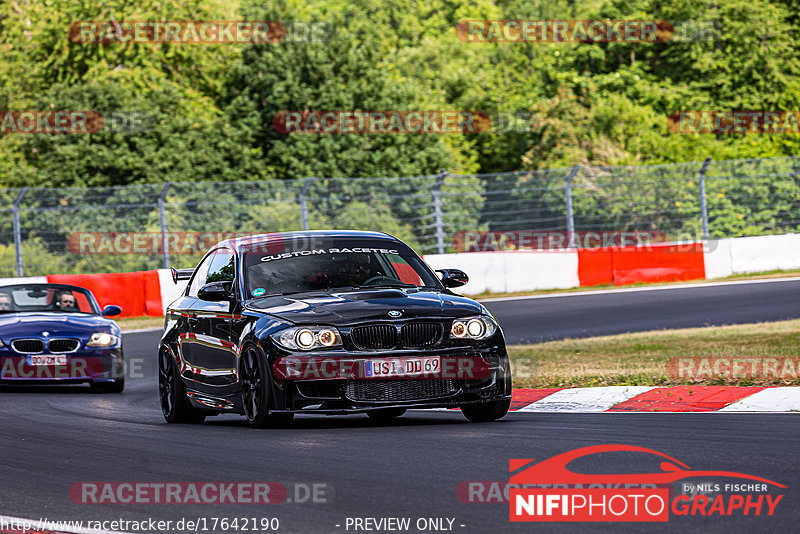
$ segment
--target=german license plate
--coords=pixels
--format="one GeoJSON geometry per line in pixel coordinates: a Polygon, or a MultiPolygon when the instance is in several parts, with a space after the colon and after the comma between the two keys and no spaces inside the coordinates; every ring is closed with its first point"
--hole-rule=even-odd
{"type": "Polygon", "coordinates": [[[367,378],[388,378],[405,377],[430,374],[438,374],[441,370],[441,357],[435,357],[385,358],[365,361],[364,370],[364,376],[367,378]]]}
{"type": "Polygon", "coordinates": [[[66,355],[30,355],[28,364],[35,366],[65,366],[67,363],[67,359],[66,355]]]}

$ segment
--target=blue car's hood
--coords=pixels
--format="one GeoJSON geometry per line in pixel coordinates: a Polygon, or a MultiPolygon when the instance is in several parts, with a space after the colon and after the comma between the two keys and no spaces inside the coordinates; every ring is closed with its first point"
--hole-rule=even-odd
{"type": "Polygon", "coordinates": [[[119,329],[114,321],[103,316],[78,313],[50,312],[25,312],[21,313],[0,314],[0,338],[40,337],[44,331],[49,332],[50,337],[65,336],[85,338],[94,332],[118,333],[119,329]]]}

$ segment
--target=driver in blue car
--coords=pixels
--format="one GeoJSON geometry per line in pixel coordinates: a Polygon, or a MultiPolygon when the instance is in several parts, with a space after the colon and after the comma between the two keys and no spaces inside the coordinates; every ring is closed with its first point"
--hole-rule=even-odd
{"type": "Polygon", "coordinates": [[[60,294],[57,300],[57,305],[60,310],[65,311],[79,311],[77,305],[76,298],[72,293],[67,291],[60,294]]]}
{"type": "Polygon", "coordinates": [[[10,310],[11,308],[11,301],[10,297],[6,293],[0,292],[0,311],[10,310]]]}

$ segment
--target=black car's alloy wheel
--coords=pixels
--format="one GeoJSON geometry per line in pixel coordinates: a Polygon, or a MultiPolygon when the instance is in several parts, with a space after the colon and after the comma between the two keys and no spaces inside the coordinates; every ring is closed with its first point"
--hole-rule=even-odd
{"type": "Polygon", "coordinates": [[[159,356],[159,370],[158,379],[159,395],[162,413],[166,421],[170,423],[202,423],[206,415],[194,409],[189,403],[183,383],[178,375],[175,363],[167,352],[162,351],[159,356]]]}
{"type": "Polygon", "coordinates": [[[261,349],[254,345],[248,345],[242,353],[241,372],[242,402],[244,414],[251,426],[258,428],[263,428],[271,426],[281,426],[292,422],[293,414],[270,415],[269,411],[272,407],[270,388],[270,377],[267,367],[266,357],[261,349]]]}

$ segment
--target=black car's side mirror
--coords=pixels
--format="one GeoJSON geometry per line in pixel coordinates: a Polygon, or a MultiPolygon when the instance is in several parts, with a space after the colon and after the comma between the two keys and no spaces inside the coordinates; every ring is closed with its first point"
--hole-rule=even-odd
{"type": "Polygon", "coordinates": [[[213,302],[228,301],[231,299],[232,295],[229,289],[230,282],[210,282],[199,289],[197,296],[201,300],[213,302]]]}
{"type": "Polygon", "coordinates": [[[459,287],[464,285],[470,280],[465,272],[458,269],[440,269],[435,272],[441,273],[441,281],[445,287],[452,288],[459,287]]]}
{"type": "Polygon", "coordinates": [[[103,308],[102,313],[103,316],[114,316],[119,315],[122,311],[121,307],[116,305],[108,305],[103,308]]]}

